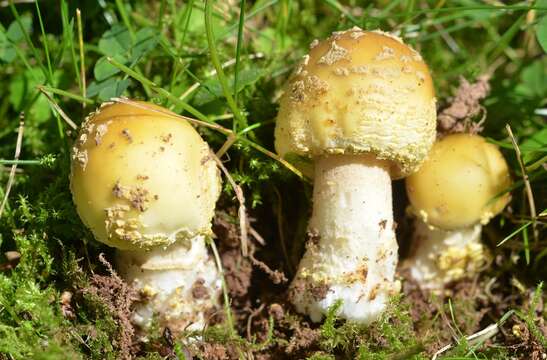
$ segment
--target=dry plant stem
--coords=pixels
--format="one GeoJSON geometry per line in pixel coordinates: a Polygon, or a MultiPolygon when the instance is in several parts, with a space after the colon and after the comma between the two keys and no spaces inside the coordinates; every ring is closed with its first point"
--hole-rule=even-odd
{"type": "Polygon", "coordinates": [[[44,95],[50,104],[63,119],[73,130],[76,130],[78,127],[59,106],[55,101],[46,91],[43,87],[39,86],[38,87],[39,91],[44,95]]]}
{"type": "Polygon", "coordinates": [[[398,291],[399,285],[394,279],[398,248],[393,227],[391,180],[387,161],[377,160],[373,155],[330,155],[315,159],[315,178],[313,198],[313,214],[309,224],[310,239],[307,245],[307,249],[292,285],[292,300],[298,311],[308,314],[314,322],[320,321],[322,317],[332,305],[341,299],[340,317],[364,323],[375,321],[387,304],[389,296],[398,291]]]}
{"type": "MultiPolygon", "coordinates": [[[[466,341],[468,341],[470,345],[475,345],[480,343],[484,343],[487,340],[498,334],[499,330],[499,325],[496,323],[490,325],[483,329],[471,335],[465,337],[466,341]]],[[[455,346],[452,344],[448,344],[436,352],[430,360],[437,360],[438,356],[455,346]]]]}
{"type": "MultiPolygon", "coordinates": [[[[7,183],[5,192],[4,197],[0,206],[0,219],[7,203],[7,202],[15,176],[17,168],[17,164],[13,164],[11,168],[7,183]]],[[[18,160],[20,155],[21,149],[24,130],[24,115],[21,113],[17,139],[15,153],[14,160],[18,160]]]]}
{"type": "Polygon", "coordinates": [[[537,216],[534,198],[529,179],[526,169],[523,162],[521,152],[510,126],[507,123],[506,129],[511,139],[516,155],[522,174],[527,197],[529,205],[531,219],[532,221],[533,233],[535,242],[538,242],[539,234],[537,228],[537,216]]]}
{"type": "Polygon", "coordinates": [[[229,172],[223,164],[221,160],[212,152],[211,155],[219,167],[226,177],[233,189],[240,205],[238,209],[238,216],[240,224],[241,240],[242,252],[243,256],[248,256],[248,235],[247,226],[248,228],[247,214],[245,204],[245,199],[241,187],[235,183],[229,172]]]}
{"type": "MultiPolygon", "coordinates": [[[[81,18],[81,11],[77,7],[76,13],[78,32],[78,38],[80,58],[80,75],[82,83],[82,97],[86,99],[86,92],[87,94],[86,85],[85,61],[83,35],[83,30],[81,18]]],[[[85,108],[86,104],[87,103],[83,102],[81,107],[85,108]]]]}
{"type": "Polygon", "coordinates": [[[406,262],[412,277],[419,283],[422,290],[430,290],[435,292],[441,290],[448,283],[479,272],[489,260],[484,247],[480,242],[482,226],[481,224],[454,230],[444,230],[427,225],[421,219],[415,219],[415,228],[412,241],[413,250],[412,255],[406,262]]]}
{"type": "Polygon", "coordinates": [[[258,145],[243,138],[237,138],[237,135],[231,130],[214,123],[209,123],[185,116],[181,115],[174,115],[166,111],[160,111],[156,109],[151,109],[148,107],[126,98],[112,98],[111,101],[131,105],[141,109],[145,109],[162,114],[186,120],[193,124],[210,128],[215,130],[227,136],[234,136],[241,141],[269,157],[279,162],[292,172],[302,179],[306,179],[302,173],[292,165],[278,155],[258,145]]]}
{"type": "Polygon", "coordinates": [[[201,330],[205,327],[206,314],[217,306],[221,288],[221,279],[214,262],[207,250],[204,236],[198,235],[188,242],[174,244],[166,248],[159,248],[152,250],[118,250],[117,257],[118,268],[122,277],[130,284],[141,292],[143,300],[137,307],[133,316],[133,322],[143,328],[149,328],[156,314],[161,325],[168,325],[171,331],[178,333],[184,330],[201,330]]]}

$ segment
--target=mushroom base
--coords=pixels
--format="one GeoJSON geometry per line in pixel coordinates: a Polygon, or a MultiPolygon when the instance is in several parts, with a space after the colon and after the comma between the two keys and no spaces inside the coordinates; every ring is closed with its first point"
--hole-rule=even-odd
{"type": "Polygon", "coordinates": [[[474,275],[484,269],[491,259],[487,250],[480,242],[482,225],[478,224],[473,226],[455,230],[444,230],[427,225],[421,219],[416,219],[412,245],[412,253],[410,258],[405,261],[405,267],[409,269],[411,275],[418,283],[421,289],[435,292],[439,292],[450,282],[474,275]]]}
{"type": "Polygon", "coordinates": [[[313,214],[308,226],[309,238],[306,246],[307,250],[301,262],[296,276],[291,285],[291,300],[299,312],[308,314],[315,323],[320,320],[330,307],[341,301],[339,316],[362,323],[369,323],[377,319],[385,308],[390,296],[396,294],[400,288],[400,283],[394,279],[398,255],[393,223],[391,180],[389,169],[389,162],[377,159],[371,155],[332,155],[315,159],[315,180],[313,198],[313,214]]]}
{"type": "Polygon", "coordinates": [[[175,335],[185,330],[203,330],[207,320],[207,313],[211,313],[217,305],[221,289],[221,276],[207,250],[204,237],[200,235],[195,237],[187,243],[177,243],[168,247],[149,250],[130,251],[118,250],[117,257],[118,268],[122,277],[140,292],[142,300],[135,309],[132,320],[139,327],[145,329],[150,327],[155,320],[162,327],[168,327],[175,335]]]}

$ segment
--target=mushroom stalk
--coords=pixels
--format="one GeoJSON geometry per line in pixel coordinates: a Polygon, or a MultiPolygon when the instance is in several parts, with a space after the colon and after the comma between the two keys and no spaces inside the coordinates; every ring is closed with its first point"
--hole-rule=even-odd
{"type": "Polygon", "coordinates": [[[142,294],[143,300],[133,314],[133,322],[143,328],[149,328],[156,316],[160,325],[168,325],[172,331],[179,332],[185,330],[203,330],[206,320],[206,313],[212,310],[218,303],[221,285],[221,280],[217,269],[207,250],[204,236],[198,235],[187,242],[177,243],[166,248],[157,248],[153,250],[118,250],[117,255],[118,268],[122,277],[142,294]]]}
{"type": "Polygon", "coordinates": [[[421,219],[415,219],[415,228],[412,243],[412,253],[405,266],[409,268],[411,275],[420,285],[423,290],[439,291],[448,283],[479,272],[487,265],[490,257],[487,250],[480,242],[482,226],[480,223],[471,226],[453,230],[445,230],[425,224],[421,219]]]}
{"type": "Polygon", "coordinates": [[[399,290],[399,283],[394,281],[398,248],[393,227],[391,180],[388,161],[378,160],[374,155],[331,155],[315,158],[315,179],[313,197],[313,214],[308,227],[310,236],[306,246],[307,250],[301,262],[291,289],[292,300],[299,312],[307,313],[313,321],[320,321],[324,313],[340,299],[342,303],[339,315],[345,318],[365,323],[373,322],[384,309],[389,297],[399,290]]]}

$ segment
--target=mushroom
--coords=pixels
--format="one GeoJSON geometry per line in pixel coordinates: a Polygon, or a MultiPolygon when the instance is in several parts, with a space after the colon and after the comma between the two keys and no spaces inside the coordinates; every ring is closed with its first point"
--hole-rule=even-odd
{"type": "Polygon", "coordinates": [[[419,284],[422,289],[438,292],[448,283],[475,274],[487,265],[489,258],[488,250],[480,243],[482,225],[488,224],[489,220],[502,211],[511,198],[509,194],[501,195],[510,185],[511,181],[509,176],[507,163],[498,148],[480,136],[468,134],[453,134],[445,137],[434,145],[428,159],[417,172],[406,179],[406,187],[411,205],[411,210],[416,216],[411,255],[405,262],[411,275],[419,284]]]}
{"type": "Polygon", "coordinates": [[[221,188],[220,177],[215,161],[210,156],[209,147],[191,125],[164,108],[139,101],[136,105],[107,103],[89,116],[82,125],[73,149],[70,182],[71,190],[78,214],[97,240],[117,249],[117,267],[122,277],[140,291],[143,301],[136,309],[132,320],[146,330],[155,319],[175,333],[185,330],[202,330],[205,323],[205,314],[217,305],[221,284],[221,277],[206,248],[205,238],[211,235],[211,221],[221,188]]]}
{"type": "Polygon", "coordinates": [[[366,324],[376,319],[385,307],[389,297],[399,291],[400,283],[394,279],[398,255],[393,221],[391,179],[403,178],[414,171],[425,158],[435,139],[435,101],[433,85],[428,68],[418,53],[395,36],[379,31],[363,31],[357,27],[346,31],[335,33],[325,41],[312,43],[310,51],[289,81],[281,99],[275,132],[275,148],[281,156],[300,156],[312,158],[315,166],[312,216],[309,222],[307,248],[291,286],[290,297],[297,310],[310,316],[313,321],[319,321],[329,308],[341,300],[339,316],[366,324]]]}

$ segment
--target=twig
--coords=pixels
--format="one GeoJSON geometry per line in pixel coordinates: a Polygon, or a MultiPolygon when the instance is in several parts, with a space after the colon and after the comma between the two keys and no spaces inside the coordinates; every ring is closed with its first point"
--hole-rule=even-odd
{"type": "MultiPolygon", "coordinates": [[[[197,125],[207,127],[215,130],[227,136],[233,134],[237,136],[233,131],[215,123],[210,123],[174,113],[168,110],[163,110],[149,107],[126,98],[112,98],[111,101],[127,104],[135,107],[162,114],[166,116],[183,119],[197,125]]],[[[242,137],[237,137],[237,139],[258,151],[280,163],[304,181],[309,181],[300,171],[287,161],[282,158],[278,155],[249,140],[242,137]]]]}
{"type": "Polygon", "coordinates": [[[253,311],[252,311],[247,320],[247,324],[246,328],[247,332],[247,339],[250,341],[252,341],[251,327],[252,323],[252,319],[256,316],[261,312],[262,312],[266,304],[264,303],[262,304],[261,304],[259,308],[253,311]]]}
{"type": "MultiPolygon", "coordinates": [[[[494,323],[483,329],[469,336],[465,337],[466,340],[473,343],[480,343],[496,335],[499,331],[499,327],[497,323],[494,323]]],[[[430,360],[436,360],[440,354],[444,353],[450,349],[455,345],[452,344],[448,344],[436,352],[430,360]]]]}
{"type": "Polygon", "coordinates": [[[66,114],[58,105],[55,101],[46,91],[43,87],[39,86],[37,87],[39,91],[45,96],[50,104],[55,110],[63,119],[73,130],[76,130],[78,127],[66,114]]]}
{"type": "MultiPolygon", "coordinates": [[[[5,192],[4,197],[0,206],[0,218],[1,218],[9,196],[14,180],[17,167],[17,164],[12,164],[5,192]]],[[[20,155],[24,130],[24,113],[21,113],[20,116],[16,146],[14,157],[15,160],[18,160],[20,155]]]]}
{"type": "Polygon", "coordinates": [[[537,228],[537,216],[534,198],[530,183],[528,174],[527,174],[519,147],[509,124],[506,124],[506,129],[511,139],[521,171],[529,205],[530,213],[532,224],[533,233],[535,242],[537,242],[539,234],[537,228]]]}
{"type": "Polygon", "coordinates": [[[261,245],[265,247],[266,243],[263,237],[250,225],[248,225],[248,230],[249,234],[261,245]]]}
{"type": "MultiPolygon", "coordinates": [[[[81,18],[81,11],[77,7],[76,13],[78,32],[79,51],[80,55],[80,73],[82,84],[82,98],[86,98],[86,87],[85,64],[85,56],[84,51],[83,34],[83,30],[81,18]]],[[[85,108],[86,104],[84,101],[82,104],[83,108],[85,108]]]]}
{"type": "Polygon", "coordinates": [[[224,174],[234,190],[237,198],[240,205],[238,211],[238,216],[240,225],[241,239],[242,252],[243,256],[248,256],[248,236],[247,231],[248,223],[247,219],[245,203],[245,199],[241,187],[235,183],[229,172],[218,157],[213,153],[211,151],[211,155],[224,174]]]}
{"type": "MultiPolygon", "coordinates": [[[[0,172],[9,172],[11,171],[11,167],[5,166],[0,166],[0,172]]],[[[17,174],[23,173],[24,172],[23,169],[21,169],[17,168],[15,172],[17,174]]]]}
{"type": "Polygon", "coordinates": [[[218,131],[226,135],[229,135],[233,133],[231,130],[227,129],[220,125],[199,120],[182,115],[176,114],[168,110],[153,108],[149,107],[144,104],[139,103],[124,97],[116,98],[116,97],[109,100],[111,101],[126,104],[142,109],[149,111],[158,113],[166,116],[173,117],[186,120],[197,125],[207,127],[218,131]]]}
{"type": "Polygon", "coordinates": [[[252,264],[260,269],[269,276],[270,280],[275,284],[277,284],[286,283],[288,280],[284,273],[278,270],[273,270],[267,265],[264,262],[257,259],[253,256],[252,251],[249,255],[252,264]]]}
{"type": "MultiPolygon", "coordinates": [[[[427,12],[426,15],[427,17],[431,22],[435,28],[440,34],[443,39],[446,43],[452,52],[456,53],[460,53],[461,51],[460,47],[459,46],[454,39],[445,29],[441,24],[431,21],[431,13],[427,12]]],[[[428,7],[425,3],[422,7],[423,10],[429,10],[429,5],[428,7]]]]}
{"type": "Polygon", "coordinates": [[[225,278],[225,274],[219,254],[216,245],[212,239],[209,243],[212,250],[217,268],[221,276],[221,284],[223,292],[224,303],[226,315],[226,320],[228,324],[230,331],[230,335],[233,336],[237,333],[233,322],[233,318],[230,305],[230,299],[228,293],[228,289],[225,278]]]}
{"type": "Polygon", "coordinates": [[[234,133],[230,134],[225,142],[220,149],[216,152],[216,156],[219,158],[223,158],[222,157],[227,151],[235,142],[237,139],[237,137],[234,133]]]}

